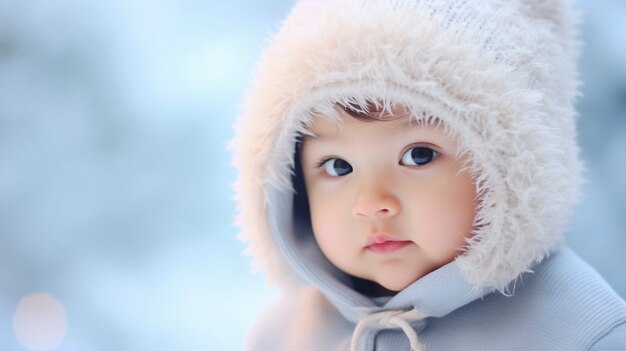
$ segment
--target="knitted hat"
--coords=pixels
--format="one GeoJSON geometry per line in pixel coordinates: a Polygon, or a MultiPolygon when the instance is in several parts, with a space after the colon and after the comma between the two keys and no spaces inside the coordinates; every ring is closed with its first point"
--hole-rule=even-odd
{"type": "Polygon", "coordinates": [[[475,287],[491,287],[504,291],[511,282],[546,256],[559,241],[579,195],[582,169],[576,139],[574,102],[578,94],[576,16],[568,0],[378,0],[310,0],[297,3],[264,53],[236,126],[234,166],[241,172],[235,185],[239,205],[237,222],[241,229],[241,237],[249,243],[248,251],[271,280],[287,284],[295,279],[292,269],[283,258],[272,231],[271,221],[281,221],[267,214],[267,204],[273,200],[273,192],[290,192],[296,139],[316,113],[333,116],[335,103],[356,105],[366,110],[368,101],[381,101],[383,105],[400,104],[409,109],[417,119],[435,115],[459,141],[461,153],[470,156],[469,170],[474,176],[480,201],[475,222],[477,229],[469,240],[467,252],[456,258],[464,276],[475,287]]]}

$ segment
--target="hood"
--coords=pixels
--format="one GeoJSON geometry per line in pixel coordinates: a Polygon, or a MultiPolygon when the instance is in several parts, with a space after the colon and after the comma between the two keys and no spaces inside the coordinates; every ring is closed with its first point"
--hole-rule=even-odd
{"type": "Polygon", "coordinates": [[[515,279],[546,257],[559,241],[579,195],[582,169],[576,139],[574,102],[578,94],[576,18],[568,1],[549,0],[521,1],[480,0],[424,1],[310,0],[298,2],[273,36],[260,61],[235,126],[236,136],[231,145],[234,152],[233,164],[240,171],[235,187],[238,206],[237,225],[241,228],[240,237],[248,243],[247,253],[254,258],[254,266],[264,271],[269,281],[287,286],[301,281],[330,281],[342,286],[345,276],[324,259],[309,229],[293,218],[299,209],[294,200],[294,165],[295,143],[313,117],[319,113],[330,116],[337,113],[333,107],[337,102],[367,109],[367,101],[381,101],[384,105],[399,104],[406,106],[417,119],[436,115],[446,126],[448,132],[458,138],[461,153],[469,157],[480,202],[474,222],[479,225],[468,242],[467,251],[453,262],[454,268],[476,292],[495,288],[505,293],[515,279]]]}

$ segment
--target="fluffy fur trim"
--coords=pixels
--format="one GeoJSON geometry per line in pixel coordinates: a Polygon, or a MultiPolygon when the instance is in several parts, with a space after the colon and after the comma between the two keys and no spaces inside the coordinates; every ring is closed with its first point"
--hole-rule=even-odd
{"type": "Polygon", "coordinates": [[[409,108],[417,119],[435,116],[444,122],[448,133],[459,138],[462,154],[468,154],[470,161],[465,167],[474,175],[480,200],[476,221],[478,228],[468,242],[468,251],[457,259],[465,277],[477,288],[492,287],[506,292],[511,282],[545,257],[560,239],[579,195],[582,167],[576,142],[574,101],[578,93],[578,82],[575,63],[578,50],[575,27],[577,17],[568,1],[508,1],[486,0],[420,1],[368,1],[364,0],[320,1],[309,0],[296,5],[265,51],[235,127],[237,136],[233,141],[234,165],[241,172],[235,186],[241,238],[249,243],[248,251],[255,259],[255,265],[266,271],[269,280],[287,284],[295,280],[294,273],[281,256],[270,232],[266,212],[268,189],[290,189],[295,140],[299,133],[306,133],[306,125],[317,113],[333,117],[333,103],[355,103],[365,108],[367,99],[380,100],[385,104],[401,104],[409,108]]]}

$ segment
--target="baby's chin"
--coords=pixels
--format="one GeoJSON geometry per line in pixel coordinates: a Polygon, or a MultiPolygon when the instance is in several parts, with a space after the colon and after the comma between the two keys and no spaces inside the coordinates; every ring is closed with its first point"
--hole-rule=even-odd
{"type": "Polygon", "coordinates": [[[418,275],[418,277],[408,280],[399,279],[392,277],[389,279],[385,279],[374,281],[383,288],[393,294],[395,294],[403,290],[422,277],[418,275]]]}
{"type": "Polygon", "coordinates": [[[411,272],[404,272],[404,274],[391,271],[383,272],[378,272],[377,276],[366,278],[372,281],[379,285],[384,289],[391,292],[392,295],[403,290],[435,269],[429,269],[427,270],[418,270],[411,272]]]}
{"type": "Polygon", "coordinates": [[[382,279],[376,279],[372,277],[360,277],[361,284],[360,287],[366,287],[363,292],[368,295],[373,296],[393,296],[407,287],[417,280],[418,278],[406,280],[400,279],[402,277],[389,277],[389,276],[382,279]]]}

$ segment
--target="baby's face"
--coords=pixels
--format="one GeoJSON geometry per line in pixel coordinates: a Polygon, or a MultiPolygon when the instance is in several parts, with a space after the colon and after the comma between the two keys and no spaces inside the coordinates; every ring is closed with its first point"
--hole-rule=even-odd
{"type": "Polygon", "coordinates": [[[392,291],[400,291],[421,277],[451,261],[458,255],[471,231],[475,214],[475,186],[469,174],[461,171],[463,160],[454,158],[458,146],[456,140],[448,138],[434,125],[409,125],[409,117],[388,121],[365,122],[355,119],[342,111],[344,115],[340,124],[318,116],[309,129],[317,137],[305,137],[302,147],[301,160],[309,201],[313,231],[317,242],[325,256],[338,268],[353,276],[373,281],[392,291]]]}

